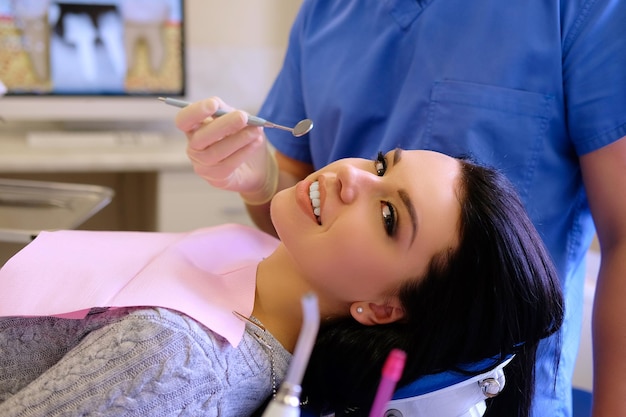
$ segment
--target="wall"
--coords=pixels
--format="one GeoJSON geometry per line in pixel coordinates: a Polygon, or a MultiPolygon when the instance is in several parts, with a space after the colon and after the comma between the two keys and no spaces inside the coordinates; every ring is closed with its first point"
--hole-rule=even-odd
{"type": "Polygon", "coordinates": [[[287,43],[289,29],[302,1],[266,0],[259,1],[239,0],[219,1],[211,0],[187,0],[186,15],[188,19],[187,32],[190,86],[189,96],[193,99],[214,95],[219,95],[233,105],[251,111],[257,110],[281,65],[287,43]]]}
{"type": "Polygon", "coordinates": [[[573,378],[573,385],[578,388],[588,391],[592,391],[593,377],[592,350],[592,336],[591,332],[592,326],[592,311],[597,277],[601,258],[596,244],[587,254],[586,279],[584,284],[583,313],[581,339],[575,368],[573,378]]]}

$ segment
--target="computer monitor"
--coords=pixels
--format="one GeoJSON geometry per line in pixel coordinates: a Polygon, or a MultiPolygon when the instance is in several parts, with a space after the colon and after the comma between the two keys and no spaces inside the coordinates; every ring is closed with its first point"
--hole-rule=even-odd
{"type": "Polygon", "coordinates": [[[157,100],[157,96],[184,97],[186,84],[184,28],[184,0],[0,0],[0,79],[9,91],[0,100],[0,117],[6,120],[49,120],[53,121],[90,120],[130,120],[171,119],[173,112],[157,100]]]}

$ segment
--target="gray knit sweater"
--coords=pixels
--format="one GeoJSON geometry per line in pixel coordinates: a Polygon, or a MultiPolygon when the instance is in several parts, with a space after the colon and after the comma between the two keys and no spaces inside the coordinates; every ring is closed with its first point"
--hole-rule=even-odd
{"type": "Polygon", "coordinates": [[[240,417],[249,415],[272,393],[272,368],[278,385],[286,373],[290,355],[271,335],[248,323],[243,339],[237,348],[232,347],[226,340],[184,314],[161,308],[122,308],[93,311],[83,320],[73,320],[45,317],[0,319],[0,417],[33,416],[49,417],[56,416],[201,416],[240,417]]]}

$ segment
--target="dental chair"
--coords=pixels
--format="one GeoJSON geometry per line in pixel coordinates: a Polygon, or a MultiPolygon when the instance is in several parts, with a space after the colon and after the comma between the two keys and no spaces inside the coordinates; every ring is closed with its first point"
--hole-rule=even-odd
{"type": "Polygon", "coordinates": [[[491,369],[474,376],[463,373],[450,371],[426,376],[398,389],[388,404],[384,417],[403,417],[426,416],[451,417],[478,417],[483,416],[486,410],[486,399],[495,397],[501,392],[505,385],[504,367],[511,361],[512,357],[500,363],[496,363],[490,358],[473,364],[465,370],[469,373],[487,368],[491,369]]]}
{"type": "MultiPolygon", "coordinates": [[[[492,357],[465,367],[465,372],[448,371],[423,377],[396,390],[392,399],[388,404],[384,413],[384,417],[417,417],[426,416],[449,417],[482,417],[486,410],[486,399],[496,397],[505,386],[505,377],[504,368],[508,365],[512,357],[498,363],[492,357]],[[490,369],[485,372],[480,372],[485,369],[490,369]]],[[[303,411],[302,417],[319,417],[307,411],[303,411]]]]}
{"type": "MultiPolygon", "coordinates": [[[[391,399],[382,410],[382,414],[372,417],[417,417],[426,416],[449,417],[483,417],[487,408],[486,400],[497,396],[505,388],[505,378],[504,369],[514,357],[511,353],[504,359],[499,355],[468,364],[461,364],[458,369],[424,376],[408,384],[396,388],[391,399]]],[[[303,296],[303,323],[290,366],[287,374],[276,394],[263,411],[262,417],[334,417],[334,413],[324,413],[320,415],[300,404],[301,383],[313,346],[319,326],[319,313],[316,296],[312,294],[303,296]]],[[[395,382],[399,376],[396,372],[386,373],[385,368],[392,357],[391,353],[381,371],[383,377],[388,376],[395,382]]],[[[383,389],[384,394],[383,399],[389,398],[390,392],[383,389]]],[[[399,372],[404,368],[404,359],[402,359],[399,372]]]]}

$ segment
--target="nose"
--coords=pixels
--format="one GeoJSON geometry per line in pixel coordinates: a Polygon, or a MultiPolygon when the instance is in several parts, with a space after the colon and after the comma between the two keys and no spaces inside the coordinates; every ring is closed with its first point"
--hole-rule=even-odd
{"type": "Polygon", "coordinates": [[[381,178],[373,173],[350,165],[346,165],[337,170],[337,179],[339,190],[339,194],[342,201],[346,204],[352,204],[358,197],[364,193],[373,192],[378,188],[381,178]]]}

